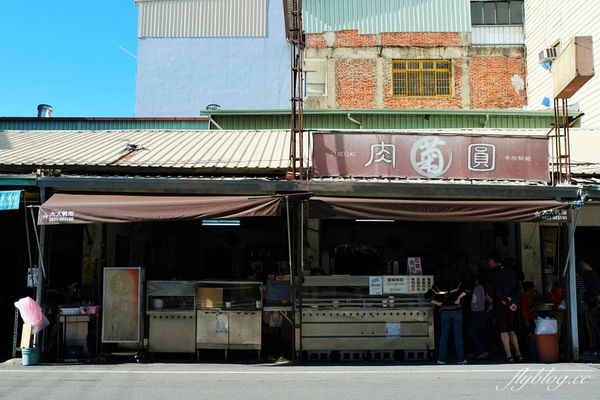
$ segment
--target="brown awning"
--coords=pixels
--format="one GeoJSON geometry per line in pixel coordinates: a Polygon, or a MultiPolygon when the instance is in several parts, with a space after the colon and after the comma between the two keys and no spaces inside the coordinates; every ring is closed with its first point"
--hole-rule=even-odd
{"type": "Polygon", "coordinates": [[[280,199],[271,197],[253,198],[241,196],[155,196],[55,194],[41,206],[38,218],[38,225],[102,223],[115,223],[182,220],[219,219],[277,215],[280,199]]]}
{"type": "Polygon", "coordinates": [[[488,221],[492,222],[507,221],[526,222],[543,221],[568,222],[570,204],[547,200],[535,201],[531,200],[515,201],[457,201],[360,198],[312,197],[309,201],[309,217],[320,219],[384,219],[402,221],[472,222],[488,221]]]}

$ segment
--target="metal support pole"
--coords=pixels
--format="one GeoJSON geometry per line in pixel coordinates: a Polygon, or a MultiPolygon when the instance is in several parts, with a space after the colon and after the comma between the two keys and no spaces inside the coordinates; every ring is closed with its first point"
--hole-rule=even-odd
{"type": "Polygon", "coordinates": [[[290,278],[291,300],[293,316],[294,324],[292,324],[292,359],[295,360],[295,351],[296,329],[295,323],[296,317],[296,303],[295,292],[293,268],[292,245],[291,225],[290,218],[290,213],[289,196],[285,196],[286,204],[286,220],[288,243],[288,257],[290,278]]]}
{"type": "MultiPolygon", "coordinates": [[[[38,283],[36,293],[36,303],[42,306],[43,286],[44,280],[46,273],[44,266],[46,226],[41,224],[39,235],[39,247],[38,264],[42,270],[42,274],[38,274],[38,283]]],[[[40,190],[40,203],[43,204],[46,200],[46,193],[45,188],[41,187],[40,190]]],[[[41,336],[38,331],[34,336],[34,345],[40,347],[41,345],[41,336]]],[[[44,349],[42,349],[43,354],[44,349]]]]}
{"type": "Polygon", "coordinates": [[[572,353],[573,361],[579,361],[579,343],[578,332],[577,309],[576,286],[576,273],[575,266],[576,268],[574,240],[576,226],[577,212],[576,215],[572,217],[568,225],[569,241],[568,264],[569,264],[568,273],[568,292],[569,298],[567,304],[569,305],[568,309],[568,313],[572,343],[572,353]]]}

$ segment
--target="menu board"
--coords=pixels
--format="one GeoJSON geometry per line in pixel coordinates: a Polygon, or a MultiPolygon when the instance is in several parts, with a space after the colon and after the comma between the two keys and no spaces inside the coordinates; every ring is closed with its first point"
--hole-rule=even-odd
{"type": "Polygon", "coordinates": [[[102,337],[102,343],[121,342],[141,342],[140,318],[141,302],[141,267],[127,267],[125,268],[104,268],[103,292],[102,337]]]}

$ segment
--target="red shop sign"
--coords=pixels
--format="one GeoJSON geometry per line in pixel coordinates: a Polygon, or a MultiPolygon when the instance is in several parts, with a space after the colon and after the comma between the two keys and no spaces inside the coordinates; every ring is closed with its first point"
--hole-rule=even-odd
{"type": "Polygon", "coordinates": [[[314,132],[313,152],[314,177],[341,176],[366,177],[429,178],[464,179],[549,181],[548,152],[548,141],[547,137],[520,136],[437,134],[342,133],[324,132],[314,132]]]}

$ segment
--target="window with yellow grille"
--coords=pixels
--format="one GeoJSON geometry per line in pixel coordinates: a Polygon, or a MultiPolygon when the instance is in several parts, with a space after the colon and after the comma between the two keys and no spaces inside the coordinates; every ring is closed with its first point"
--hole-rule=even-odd
{"type": "Polygon", "coordinates": [[[451,96],[451,62],[448,60],[392,60],[392,69],[393,95],[401,97],[412,96],[429,96],[434,97],[451,96]]]}

